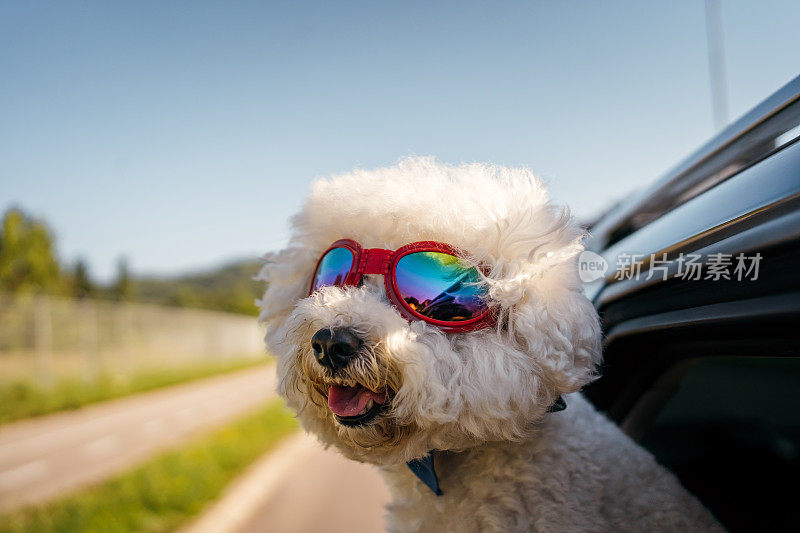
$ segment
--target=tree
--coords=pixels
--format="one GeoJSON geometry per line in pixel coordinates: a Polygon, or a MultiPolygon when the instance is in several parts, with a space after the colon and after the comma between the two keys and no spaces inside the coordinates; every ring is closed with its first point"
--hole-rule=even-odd
{"type": "Polygon", "coordinates": [[[72,292],[75,297],[79,298],[83,298],[92,296],[94,292],[94,286],[89,277],[87,262],[82,257],[76,261],[73,273],[72,292]]]}
{"type": "Polygon", "coordinates": [[[43,221],[32,218],[23,212],[20,208],[12,207],[4,214],[0,236],[0,290],[11,292],[27,292],[54,291],[58,289],[60,278],[60,270],[54,251],[53,238],[49,229],[43,221]]]}
{"type": "Polygon", "coordinates": [[[117,263],[117,276],[112,288],[112,295],[115,299],[125,301],[131,299],[133,286],[131,281],[127,258],[121,256],[117,263]]]}

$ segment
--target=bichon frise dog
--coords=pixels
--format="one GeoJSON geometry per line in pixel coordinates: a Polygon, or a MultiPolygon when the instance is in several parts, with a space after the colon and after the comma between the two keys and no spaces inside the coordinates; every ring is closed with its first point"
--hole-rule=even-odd
{"type": "Polygon", "coordinates": [[[354,460],[378,465],[394,497],[388,508],[389,531],[467,532],[472,531],[709,531],[721,529],[709,512],[670,474],[576,392],[595,378],[601,354],[599,319],[583,292],[577,269],[583,231],[565,211],[550,204],[544,186],[527,170],[477,164],[449,166],[428,158],[408,158],[391,167],[368,171],[361,170],[316,182],[302,212],[294,217],[290,247],[269,257],[259,277],[269,283],[260,305],[269,350],[278,357],[279,390],[306,429],[354,460]]]}

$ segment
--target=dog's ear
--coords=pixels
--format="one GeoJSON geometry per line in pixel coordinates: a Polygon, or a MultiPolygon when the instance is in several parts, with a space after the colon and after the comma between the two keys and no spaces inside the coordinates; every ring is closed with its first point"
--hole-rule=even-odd
{"type": "Polygon", "coordinates": [[[310,287],[312,271],[315,265],[315,261],[307,249],[299,247],[290,247],[279,252],[270,253],[263,256],[264,264],[255,279],[267,282],[267,287],[263,297],[255,303],[260,307],[259,322],[267,325],[277,319],[288,316],[298,301],[307,296],[310,287]]]}
{"type": "Polygon", "coordinates": [[[597,377],[597,368],[601,361],[601,335],[598,317],[593,306],[580,289],[564,284],[554,284],[543,290],[535,288],[529,292],[526,299],[518,303],[508,314],[509,332],[521,348],[535,358],[544,373],[541,377],[551,391],[558,395],[577,391],[597,377]]]}
{"type": "Polygon", "coordinates": [[[518,349],[532,356],[549,394],[559,395],[576,391],[594,379],[601,358],[600,329],[596,311],[584,294],[578,270],[578,258],[583,249],[584,230],[570,214],[569,209],[550,204],[540,183],[534,179],[529,186],[531,190],[524,199],[510,204],[514,208],[497,221],[496,238],[487,242],[487,252],[476,260],[489,266],[488,280],[490,301],[494,302],[503,331],[518,349]]]}
{"type": "Polygon", "coordinates": [[[552,379],[554,385],[562,394],[577,391],[597,377],[597,369],[601,361],[601,336],[599,322],[596,311],[590,301],[580,292],[564,290],[562,294],[555,294],[540,303],[541,308],[538,313],[538,323],[534,325],[535,334],[543,336],[544,345],[541,354],[543,367],[548,368],[550,375],[544,377],[552,379]]]}
{"type": "Polygon", "coordinates": [[[601,335],[598,317],[594,307],[584,294],[578,272],[577,257],[583,249],[580,236],[573,231],[569,240],[565,239],[557,247],[553,246],[554,238],[549,244],[531,252],[526,260],[519,260],[494,265],[498,267],[490,281],[490,297],[498,304],[497,312],[508,335],[518,348],[534,357],[550,392],[558,395],[576,391],[593,380],[601,360],[601,335]]]}

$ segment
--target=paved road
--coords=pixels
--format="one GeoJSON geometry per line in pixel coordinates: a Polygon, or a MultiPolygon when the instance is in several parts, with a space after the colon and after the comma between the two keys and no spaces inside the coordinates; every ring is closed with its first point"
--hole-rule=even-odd
{"type": "Polygon", "coordinates": [[[59,494],[102,479],[136,463],[154,452],[182,442],[200,430],[220,425],[249,409],[263,403],[275,393],[275,367],[271,365],[236,372],[91,406],[81,410],[13,423],[0,428],[0,510],[26,503],[40,502],[59,494]]]}
{"type": "Polygon", "coordinates": [[[383,531],[383,506],[389,499],[389,492],[374,467],[347,460],[333,451],[325,451],[312,437],[300,434],[285,441],[278,449],[262,458],[228,488],[222,498],[193,523],[180,533],[317,533],[321,531],[328,533],[370,533],[383,531]]]}

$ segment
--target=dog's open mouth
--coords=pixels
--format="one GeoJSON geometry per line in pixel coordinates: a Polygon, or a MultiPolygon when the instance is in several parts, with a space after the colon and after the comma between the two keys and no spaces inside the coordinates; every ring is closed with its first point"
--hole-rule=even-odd
{"type": "Polygon", "coordinates": [[[375,392],[357,383],[355,386],[331,385],[328,394],[328,404],[336,419],[342,425],[353,427],[367,424],[376,418],[387,402],[387,394],[383,392],[375,392]]]}

